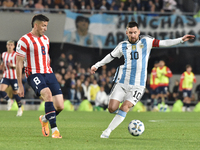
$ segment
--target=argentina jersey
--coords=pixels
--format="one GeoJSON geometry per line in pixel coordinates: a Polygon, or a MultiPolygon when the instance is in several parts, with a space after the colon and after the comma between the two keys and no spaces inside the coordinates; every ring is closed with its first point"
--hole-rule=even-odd
{"type": "Polygon", "coordinates": [[[133,44],[128,41],[124,41],[120,42],[116,48],[111,52],[111,56],[120,58],[122,55],[124,58],[124,65],[119,66],[116,71],[114,79],[114,81],[119,83],[131,85],[141,86],[145,86],[146,82],[147,74],[147,69],[148,61],[151,49],[152,49],[152,45],[154,38],[153,38],[149,36],[140,36],[139,40],[135,43],[133,44]]]}

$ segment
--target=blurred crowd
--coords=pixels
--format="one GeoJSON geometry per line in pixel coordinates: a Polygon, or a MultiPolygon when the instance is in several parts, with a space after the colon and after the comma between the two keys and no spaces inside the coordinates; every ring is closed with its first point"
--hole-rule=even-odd
{"type": "MultiPolygon", "coordinates": [[[[107,108],[109,100],[109,94],[111,90],[113,82],[113,78],[116,72],[116,68],[109,68],[105,65],[98,69],[98,70],[93,76],[90,72],[90,67],[86,68],[82,67],[80,62],[77,62],[72,54],[65,55],[65,53],[61,53],[60,57],[55,61],[51,65],[54,71],[56,77],[59,83],[64,96],[64,100],[70,100],[71,103],[78,106],[83,100],[87,100],[94,106],[101,107],[105,109],[107,108]]],[[[169,103],[171,100],[172,104],[178,99],[183,99],[180,89],[180,84],[184,78],[177,79],[173,82],[166,78],[172,78],[172,73],[170,69],[166,66],[164,61],[162,59],[160,62],[156,62],[152,71],[149,75],[147,79],[146,85],[146,89],[142,98],[141,99],[142,103],[147,106],[154,107],[159,103],[163,101],[169,103]],[[165,88],[162,89],[164,90],[163,95],[159,95],[160,91],[162,94],[162,91],[155,90],[160,86],[165,88]],[[172,89],[170,92],[169,85],[174,84],[172,89]],[[162,70],[166,70],[166,73],[163,74],[162,70]],[[162,77],[165,74],[166,79],[162,77]],[[156,82],[156,77],[158,80],[160,82],[156,82]],[[160,77],[163,79],[158,79],[160,77]]],[[[23,74],[23,81],[25,92],[25,97],[22,99],[30,99],[25,104],[36,104],[41,102],[34,99],[40,99],[36,95],[32,89],[28,84],[25,77],[25,74],[23,74]]],[[[197,96],[195,96],[195,93],[192,93],[190,103],[193,101],[200,101],[200,83],[195,90],[197,96]]],[[[10,90],[9,87],[6,92],[10,95],[9,91],[12,91],[10,86],[10,90]]],[[[2,78],[2,71],[0,67],[0,78],[2,78]]]]}
{"type": "MultiPolygon", "coordinates": [[[[80,11],[85,11],[92,12],[92,10],[96,10],[107,11],[111,10],[112,11],[130,11],[128,12],[137,11],[160,12],[173,12],[177,10],[177,8],[182,9],[181,2],[178,0],[0,0],[0,7],[5,8],[5,10],[7,10],[12,7],[17,8],[34,8],[38,10],[55,13],[62,13],[64,12],[58,10],[61,9],[69,9],[76,12],[80,11]],[[50,9],[49,11],[47,10],[50,9]]],[[[24,10],[25,12],[29,12],[28,10],[24,10]]],[[[197,1],[197,5],[199,5],[198,3],[197,1]]],[[[183,11],[185,10],[180,10],[183,11]]]]}

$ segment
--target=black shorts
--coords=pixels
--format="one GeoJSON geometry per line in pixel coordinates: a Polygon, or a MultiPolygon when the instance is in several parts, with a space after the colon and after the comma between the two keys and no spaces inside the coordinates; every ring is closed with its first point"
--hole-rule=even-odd
{"type": "Polygon", "coordinates": [[[62,92],[59,84],[54,74],[55,73],[47,74],[49,73],[44,74],[36,73],[38,74],[33,74],[29,76],[27,80],[29,85],[30,85],[37,95],[37,96],[41,96],[40,95],[41,90],[47,87],[49,88],[52,93],[52,96],[59,95],[57,94],[62,94],[62,92]]]}

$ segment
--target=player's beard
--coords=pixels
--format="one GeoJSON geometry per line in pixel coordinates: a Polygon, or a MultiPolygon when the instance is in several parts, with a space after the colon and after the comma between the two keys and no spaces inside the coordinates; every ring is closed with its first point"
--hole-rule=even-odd
{"type": "Polygon", "coordinates": [[[133,38],[131,38],[129,39],[130,43],[134,44],[137,40],[138,39],[133,38]]]}

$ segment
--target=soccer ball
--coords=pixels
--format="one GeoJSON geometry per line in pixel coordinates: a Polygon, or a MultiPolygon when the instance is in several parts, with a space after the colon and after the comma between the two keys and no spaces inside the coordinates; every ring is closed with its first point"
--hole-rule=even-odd
{"type": "Polygon", "coordinates": [[[128,130],[130,134],[134,136],[138,136],[142,134],[144,132],[145,128],[143,122],[142,122],[139,120],[132,120],[129,124],[128,126],[128,130]]]}

